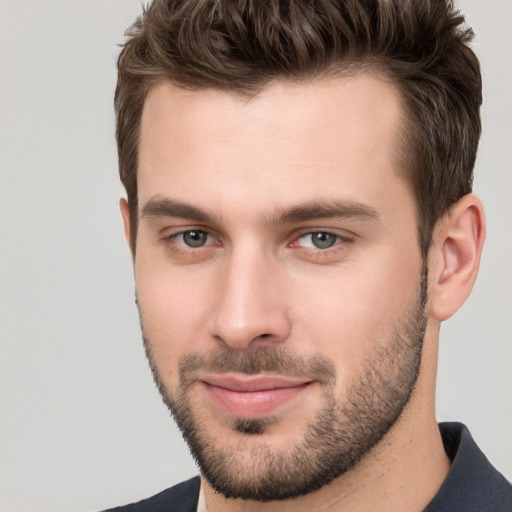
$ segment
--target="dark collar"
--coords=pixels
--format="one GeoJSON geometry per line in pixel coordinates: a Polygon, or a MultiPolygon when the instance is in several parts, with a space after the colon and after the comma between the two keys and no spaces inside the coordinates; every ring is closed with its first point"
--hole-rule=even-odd
{"type": "Polygon", "coordinates": [[[446,479],[438,493],[424,511],[428,512],[512,512],[512,485],[492,466],[476,444],[465,426],[459,423],[441,423],[439,426],[446,453],[452,462],[450,470],[446,479]]]}

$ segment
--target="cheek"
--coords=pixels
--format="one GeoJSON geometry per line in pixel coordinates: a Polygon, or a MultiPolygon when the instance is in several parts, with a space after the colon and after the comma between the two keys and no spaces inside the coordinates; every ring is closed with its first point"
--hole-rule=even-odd
{"type": "Polygon", "coordinates": [[[365,360],[374,353],[378,347],[388,344],[393,336],[397,324],[407,315],[418,299],[421,263],[414,258],[404,258],[382,255],[378,262],[359,268],[346,268],[324,279],[322,283],[303,283],[300,287],[300,296],[295,313],[296,332],[301,334],[301,342],[310,349],[317,350],[335,363],[339,379],[350,379],[361,372],[365,360]]]}
{"type": "Polygon", "coordinates": [[[135,276],[138,302],[144,335],[150,344],[153,355],[161,371],[171,372],[183,355],[198,347],[198,343],[205,337],[202,333],[206,320],[206,305],[208,287],[203,279],[193,274],[173,271],[172,267],[153,262],[149,264],[142,258],[136,263],[135,276]]]}

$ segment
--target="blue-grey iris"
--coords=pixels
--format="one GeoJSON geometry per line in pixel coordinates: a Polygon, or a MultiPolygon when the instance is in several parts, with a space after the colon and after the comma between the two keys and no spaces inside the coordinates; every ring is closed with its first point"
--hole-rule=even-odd
{"type": "Polygon", "coordinates": [[[327,249],[331,247],[335,244],[337,240],[337,236],[329,233],[321,232],[316,232],[311,235],[311,239],[314,246],[319,249],[327,249]]]}
{"type": "Polygon", "coordinates": [[[206,232],[197,230],[191,230],[183,233],[183,240],[185,244],[191,247],[195,248],[203,246],[206,242],[208,234],[206,232]]]}

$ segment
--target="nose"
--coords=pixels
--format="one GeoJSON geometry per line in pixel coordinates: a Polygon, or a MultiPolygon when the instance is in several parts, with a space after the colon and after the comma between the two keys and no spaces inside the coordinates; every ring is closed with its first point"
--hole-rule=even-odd
{"type": "Polygon", "coordinates": [[[255,251],[239,251],[238,254],[233,253],[225,263],[224,269],[219,280],[219,292],[216,296],[213,318],[210,325],[210,335],[219,342],[235,350],[245,350],[253,347],[280,343],[288,338],[291,327],[286,305],[284,283],[278,263],[271,261],[272,257],[267,257],[255,251]]]}

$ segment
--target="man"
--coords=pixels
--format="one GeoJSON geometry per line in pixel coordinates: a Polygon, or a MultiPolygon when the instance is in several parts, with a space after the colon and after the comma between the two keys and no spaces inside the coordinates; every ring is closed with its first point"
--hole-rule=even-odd
{"type": "Polygon", "coordinates": [[[435,0],[315,1],[156,0],[133,26],[120,57],[116,105],[120,173],[128,195],[121,202],[126,237],[133,253],[137,296],[146,352],[158,387],[198,463],[202,475],[147,500],[115,510],[283,511],[359,510],[400,511],[512,510],[512,487],[486,460],[463,425],[436,423],[434,405],[439,326],[465,302],[476,278],[485,232],[482,204],[471,192],[473,168],[480,131],[481,82],[478,61],[468,45],[472,34],[451,2],[435,0]]]}

